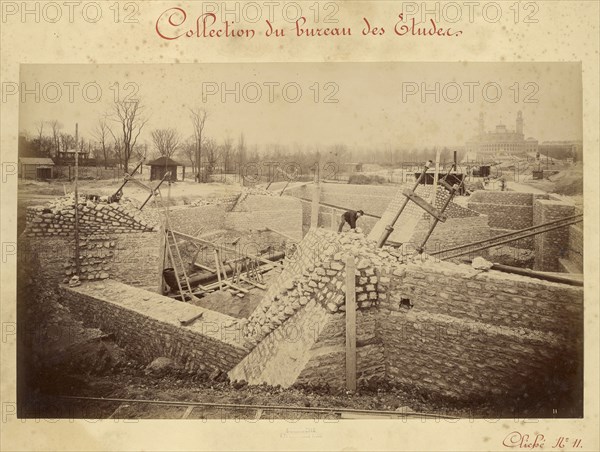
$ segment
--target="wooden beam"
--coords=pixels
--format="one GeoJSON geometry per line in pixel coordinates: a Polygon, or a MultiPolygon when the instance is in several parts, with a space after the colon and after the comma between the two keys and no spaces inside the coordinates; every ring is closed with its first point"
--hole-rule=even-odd
{"type": "Polygon", "coordinates": [[[162,295],[164,293],[164,289],[165,285],[163,275],[165,258],[166,256],[166,236],[164,227],[161,223],[159,230],[159,257],[158,264],[159,262],[158,271],[158,293],[162,295]]]}
{"type": "Polygon", "coordinates": [[[249,278],[246,277],[242,275],[240,275],[240,278],[244,281],[260,289],[265,290],[266,290],[267,286],[263,284],[253,281],[249,278]]]}
{"type": "Polygon", "coordinates": [[[298,241],[298,240],[289,235],[282,232],[269,227],[265,227],[265,230],[268,231],[273,232],[282,236],[288,239],[293,242],[297,243],[298,241]]]}
{"type": "Polygon", "coordinates": [[[284,192],[287,188],[290,183],[290,180],[288,180],[288,181],[280,193],[279,197],[280,196],[282,196],[284,192]]]}
{"type": "Polygon", "coordinates": [[[219,267],[219,254],[218,252],[215,248],[214,252],[215,264],[217,270],[216,271],[218,279],[218,285],[220,291],[222,288],[222,284],[221,275],[219,267]]]}
{"type": "MultiPolygon", "coordinates": [[[[220,245],[209,241],[176,231],[171,231],[175,235],[181,237],[190,241],[203,243],[217,249],[234,253],[238,253],[238,250],[220,245]]],[[[246,256],[252,258],[269,265],[274,266],[283,266],[278,262],[274,262],[259,256],[254,255],[246,253],[246,256]]]]}
{"type": "Polygon", "coordinates": [[[223,283],[229,286],[234,289],[239,291],[243,293],[247,293],[250,291],[246,289],[236,285],[228,280],[224,280],[223,283]]]}
{"type": "Polygon", "coordinates": [[[153,193],[154,191],[154,189],[142,182],[134,178],[129,178],[128,181],[133,183],[138,186],[144,189],[149,192],[153,193]]]}
{"type": "Polygon", "coordinates": [[[356,353],[356,297],[355,278],[356,266],[353,255],[346,258],[346,283],[345,306],[346,328],[346,388],[350,391],[356,391],[357,384],[356,377],[357,372],[356,353]]]}
{"type": "Polygon", "coordinates": [[[189,405],[191,406],[188,406],[181,419],[187,419],[192,412],[195,407],[193,405],[189,405]]]}
{"type": "MultiPolygon", "coordinates": [[[[329,203],[319,202],[319,206],[323,206],[333,208],[331,209],[336,209],[341,211],[352,210],[352,208],[350,207],[346,207],[334,205],[329,203]]],[[[383,217],[365,212],[363,216],[377,219],[381,219],[383,217]]],[[[292,196],[297,199],[298,199],[302,202],[308,202],[312,203],[312,200],[305,198],[296,196],[292,196]]]]}
{"type": "Polygon", "coordinates": [[[194,267],[198,267],[200,269],[209,271],[213,273],[217,273],[215,272],[218,271],[212,268],[196,262],[191,263],[194,267]]]}
{"type": "Polygon", "coordinates": [[[432,216],[436,218],[441,222],[445,222],[447,218],[444,214],[440,213],[438,209],[434,207],[425,200],[416,194],[413,190],[407,189],[403,190],[403,196],[405,196],[416,204],[432,216]]]}

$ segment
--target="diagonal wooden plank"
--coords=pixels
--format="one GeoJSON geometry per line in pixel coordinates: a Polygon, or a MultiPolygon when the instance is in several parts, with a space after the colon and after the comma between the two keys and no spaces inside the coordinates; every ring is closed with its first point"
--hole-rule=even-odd
{"type": "Polygon", "coordinates": [[[356,391],[357,384],[356,379],[357,368],[356,361],[356,296],[355,279],[356,265],[353,256],[348,256],[346,262],[346,297],[345,301],[346,333],[346,388],[351,391],[356,391]]]}
{"type": "Polygon", "coordinates": [[[187,419],[194,409],[196,407],[192,406],[188,406],[181,419],[187,419]]]}

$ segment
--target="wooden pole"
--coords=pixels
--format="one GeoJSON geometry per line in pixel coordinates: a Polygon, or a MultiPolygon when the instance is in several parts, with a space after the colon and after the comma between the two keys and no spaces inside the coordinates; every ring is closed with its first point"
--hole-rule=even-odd
{"type": "Polygon", "coordinates": [[[79,220],[78,197],[78,151],[77,147],[78,141],[78,125],[76,122],[75,139],[75,166],[74,189],[75,215],[75,255],[76,271],[76,275],[79,276],[80,272],[80,257],[79,234],[79,220]]]}
{"type": "Polygon", "coordinates": [[[268,231],[273,232],[282,236],[293,242],[297,243],[297,240],[291,236],[282,232],[278,230],[273,229],[269,227],[265,227],[264,230],[268,231]]]}
{"type": "Polygon", "coordinates": [[[350,391],[356,391],[357,384],[356,377],[357,370],[356,355],[356,300],[355,277],[356,265],[353,256],[348,256],[346,260],[346,296],[345,300],[346,332],[346,388],[350,391]]]}
{"type": "Polygon", "coordinates": [[[166,254],[166,245],[167,247],[166,234],[165,229],[163,224],[161,223],[159,231],[159,249],[158,284],[158,293],[163,294],[164,292],[164,280],[163,275],[165,258],[166,254]]]}
{"type": "Polygon", "coordinates": [[[215,266],[218,279],[218,284],[219,290],[222,290],[222,284],[220,268],[219,259],[219,254],[217,249],[214,250],[215,266]]]}
{"type": "Polygon", "coordinates": [[[434,177],[432,191],[430,198],[430,204],[434,205],[436,197],[437,192],[438,180],[438,176],[440,168],[440,150],[436,148],[435,166],[434,177]]]}
{"type": "Polygon", "coordinates": [[[318,226],[318,221],[320,206],[320,188],[321,190],[320,184],[316,183],[314,187],[313,197],[312,201],[311,218],[311,229],[316,229],[318,226]]]}

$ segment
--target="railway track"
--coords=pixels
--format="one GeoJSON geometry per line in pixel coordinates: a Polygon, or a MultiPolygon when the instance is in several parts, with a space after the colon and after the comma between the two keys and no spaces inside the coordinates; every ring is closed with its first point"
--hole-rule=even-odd
{"type": "Polygon", "coordinates": [[[457,417],[434,413],[425,413],[415,412],[406,407],[400,408],[396,411],[338,408],[291,406],[244,404],[198,402],[167,400],[158,400],[92,397],[69,396],[57,396],[52,398],[52,404],[63,407],[72,418],[121,419],[198,419],[205,420],[212,419],[240,421],[277,420],[310,420],[328,422],[334,422],[345,419],[457,419],[457,417]]]}

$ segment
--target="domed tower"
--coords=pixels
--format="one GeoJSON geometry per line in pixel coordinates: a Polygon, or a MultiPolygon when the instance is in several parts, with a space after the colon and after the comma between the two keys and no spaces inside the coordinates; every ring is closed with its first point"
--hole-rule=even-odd
{"type": "Polygon", "coordinates": [[[517,115],[516,124],[516,133],[522,135],[523,135],[523,122],[522,111],[518,111],[517,115]]]}

